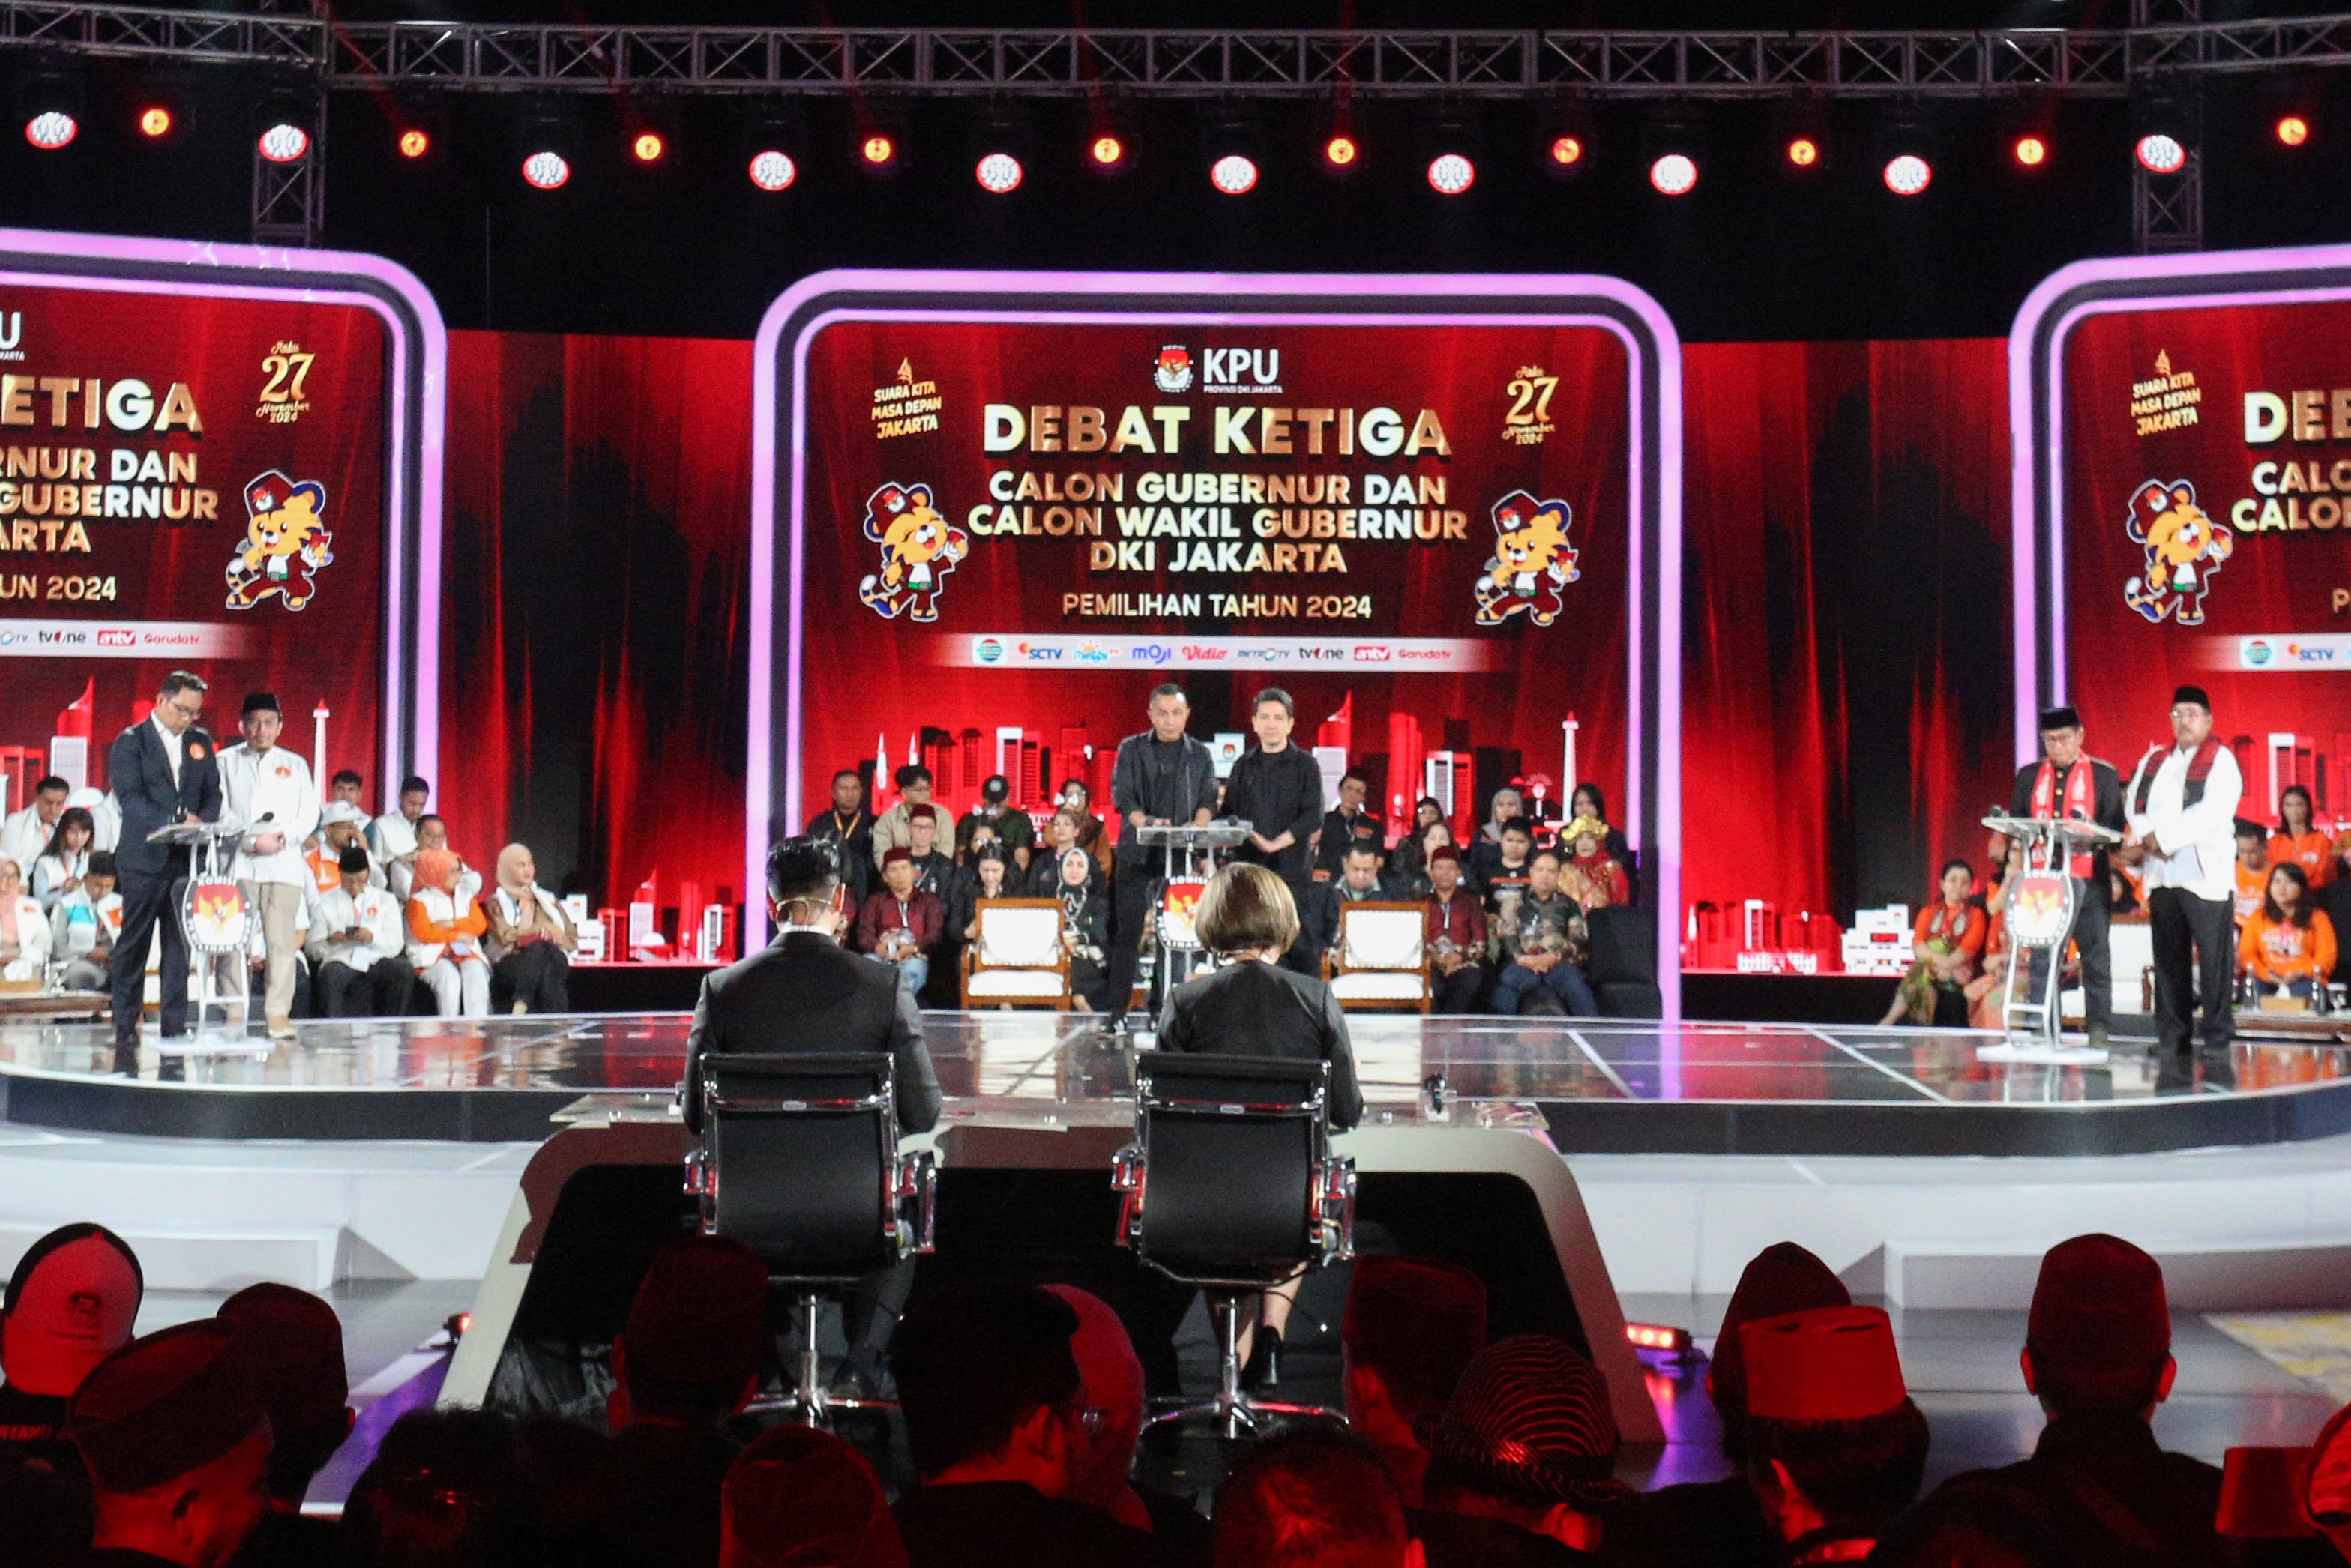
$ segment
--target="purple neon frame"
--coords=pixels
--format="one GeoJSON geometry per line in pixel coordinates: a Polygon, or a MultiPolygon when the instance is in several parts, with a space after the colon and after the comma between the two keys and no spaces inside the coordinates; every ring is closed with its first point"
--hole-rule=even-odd
{"type": "Polygon", "coordinates": [[[809,346],[824,327],[844,319],[977,320],[1313,325],[1583,325],[1611,330],[1628,352],[1630,517],[1626,825],[1637,835],[1642,813],[1644,654],[1655,646],[1657,843],[1641,847],[1656,872],[1657,979],[1668,1024],[1680,1017],[1681,387],[1678,337],[1663,309],[1645,292],[1619,279],[1586,275],[1267,275],[843,269],[811,275],[779,296],[762,319],[754,352],[754,456],[745,883],[747,935],[766,929],[760,904],[772,787],[778,448],[783,427],[775,392],[784,329],[806,305],[831,293],[972,296],[991,301],[984,307],[858,305],[816,315],[800,327],[793,345],[795,405],[790,413],[792,579],[788,586],[786,799],[799,796],[806,407],[805,363],[809,346]],[[1658,613],[1651,629],[1643,612],[1645,471],[1643,402],[1653,385],[1657,405],[1657,450],[1648,463],[1656,474],[1658,613]],[[1313,309],[1312,303],[1417,293],[1437,299],[1523,298],[1531,303],[1525,313],[1313,309]],[[1621,320],[1569,308],[1544,312],[1543,298],[1603,298],[1625,308],[1649,334],[1646,343],[1621,320]],[[1103,297],[1103,308],[1019,311],[995,302],[1025,295],[1103,297]],[[1299,311],[1217,309],[1218,299],[1298,296],[1299,311]],[[1193,297],[1198,308],[1171,310],[1120,306],[1120,297],[1193,297]]]}
{"type": "Polygon", "coordinates": [[[437,778],[437,717],[441,536],[447,355],[445,329],[434,300],[419,278],[394,262],[365,254],[0,228],[0,283],[169,296],[274,299],[364,307],[385,323],[392,350],[386,515],[391,548],[386,550],[381,726],[387,810],[400,778],[413,771],[437,778]],[[413,442],[418,454],[414,504],[417,592],[413,647],[408,636],[401,522],[410,507],[407,452],[413,442]],[[43,270],[24,257],[188,268],[188,277],[157,277],[43,270]],[[341,276],[394,295],[414,314],[415,329],[369,287],[330,290],[304,283],[269,281],[273,274],[341,276]],[[416,429],[410,429],[409,393],[415,385],[416,429]],[[413,713],[403,735],[402,719],[413,713]]]}
{"type": "Polygon", "coordinates": [[[2351,246],[2318,246],[2173,256],[2100,258],[2073,264],[2050,275],[2025,298],[2009,337],[2011,464],[2012,603],[2016,757],[2020,767],[2038,757],[2039,632],[2048,632],[2051,701],[2065,702],[2068,678],[2065,610],[2063,389],[2065,342],[2075,327],[2093,316],[2129,311],[2190,309],[2248,304],[2304,304],[2351,299],[2351,246]],[[2068,298],[2085,286],[2168,283],[2210,279],[2210,291],[2105,294],[2067,303],[2068,298]],[[2046,594],[2035,576],[2035,547],[2045,539],[2051,566],[2046,594]],[[2049,330],[2045,377],[2037,375],[2032,360],[2045,325],[2049,330]],[[2296,274],[2330,274],[2345,281],[2295,286],[2289,281],[2296,274]],[[2036,412],[2046,412],[2048,438],[2043,451],[2033,425],[2036,412]],[[2041,495],[2045,480],[2048,515],[2042,515],[2041,495]],[[2257,277],[2264,280],[2256,287],[2243,281],[2257,277]]]}

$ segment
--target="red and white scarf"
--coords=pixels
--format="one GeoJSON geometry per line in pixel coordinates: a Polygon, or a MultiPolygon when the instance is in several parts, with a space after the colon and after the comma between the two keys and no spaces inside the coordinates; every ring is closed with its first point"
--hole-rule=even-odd
{"type": "MultiPolygon", "coordinates": [[[[2064,785],[2064,821],[2092,821],[2095,816],[2095,765],[2087,757],[2078,757],[2071,767],[2064,785]]],[[[2031,799],[2031,814],[2039,820],[2057,817],[2054,763],[2045,758],[2039,765],[2031,799]]],[[[2088,880],[2093,874],[2093,855],[2085,852],[2068,858],[2068,874],[2076,879],[2088,880]]]]}

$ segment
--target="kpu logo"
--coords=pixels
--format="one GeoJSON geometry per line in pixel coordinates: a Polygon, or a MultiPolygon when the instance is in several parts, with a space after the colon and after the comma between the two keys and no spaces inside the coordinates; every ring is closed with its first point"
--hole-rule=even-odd
{"type": "Polygon", "coordinates": [[[1280,393],[1280,356],[1279,349],[1219,348],[1204,350],[1202,356],[1203,391],[1209,392],[1280,393]]]}
{"type": "Polygon", "coordinates": [[[1188,349],[1181,345],[1165,345],[1160,349],[1154,371],[1154,383],[1163,392],[1173,394],[1182,393],[1191,387],[1194,374],[1191,356],[1188,349]]]}

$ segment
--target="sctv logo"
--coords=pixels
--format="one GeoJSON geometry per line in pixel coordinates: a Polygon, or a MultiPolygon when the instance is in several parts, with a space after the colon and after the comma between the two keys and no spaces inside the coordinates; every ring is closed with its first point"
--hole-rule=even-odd
{"type": "Polygon", "coordinates": [[[1207,389],[1243,387],[1278,387],[1280,374],[1280,350],[1274,349],[1211,348],[1202,351],[1203,382],[1207,389]]]}

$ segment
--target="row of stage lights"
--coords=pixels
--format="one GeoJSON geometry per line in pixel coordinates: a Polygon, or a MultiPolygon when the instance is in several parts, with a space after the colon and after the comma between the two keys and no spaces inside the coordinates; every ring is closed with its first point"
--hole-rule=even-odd
{"type": "MultiPolygon", "coordinates": [[[[1649,183],[1668,198],[1688,194],[1698,184],[1699,164],[1694,152],[1669,149],[1656,155],[1648,166],[1649,183]]],[[[1916,196],[1930,187],[1935,172],[1925,152],[1897,150],[1883,164],[1882,182],[1896,196],[1916,196]]],[[[1439,151],[1428,159],[1425,172],[1431,190],[1447,196],[1464,194],[1477,183],[1477,164],[1467,152],[1439,151]]],[[[1025,162],[1012,150],[981,152],[974,165],[974,180],[987,193],[1008,195],[1026,180],[1025,162]]],[[[746,169],[752,185],[767,193],[789,190],[799,179],[799,162],[779,147],[765,147],[751,153],[746,169]]],[[[1208,162],[1207,177],[1214,189],[1228,195],[1245,195],[1260,181],[1260,163],[1244,152],[1227,152],[1208,162]]],[[[255,143],[260,157],[287,164],[308,155],[310,133],[289,118],[264,124],[255,143]]],[[[72,143],[81,128],[76,116],[58,108],[30,114],[24,126],[27,142],[40,151],[58,151],[72,143]]],[[[2147,172],[2160,175],[2178,174],[2187,163],[2186,145],[2173,136],[2158,131],[2137,138],[2133,155],[2147,172]]],[[[522,178],[534,188],[551,191],[569,183],[571,162],[551,146],[528,152],[521,162],[522,178]]],[[[1089,140],[1084,152],[1095,173],[1113,174],[1126,170],[1132,149],[1119,133],[1098,130],[1089,140]]],[[[871,173],[893,172],[903,150],[893,133],[871,129],[859,139],[856,156],[871,173]]],[[[1344,174],[1361,166],[1365,150],[1352,133],[1341,131],[1327,135],[1319,153],[1327,172],[1344,174]]],[[[1790,135],[1782,151],[1786,163],[1800,172],[1820,167],[1828,157],[1824,140],[1810,131],[1790,135]]],[[[2048,134],[2030,130],[2010,139],[2007,154],[2021,170],[2038,170],[2053,157],[2048,134]]],[[[1583,137],[1563,131],[1551,141],[1547,153],[1554,172],[1578,172],[1590,153],[1583,137]]],[[[134,120],[141,134],[153,141],[170,136],[177,121],[171,108],[151,103],[140,109],[134,120]]],[[[2288,112],[2275,119],[2270,131],[2281,146],[2299,149],[2310,141],[2313,126],[2304,115],[2288,112]]],[[[629,154],[641,164],[657,164],[670,152],[667,140],[649,128],[631,133],[629,154]]],[[[433,135],[418,126],[400,129],[394,146],[402,158],[419,161],[435,151],[433,135]]]]}

